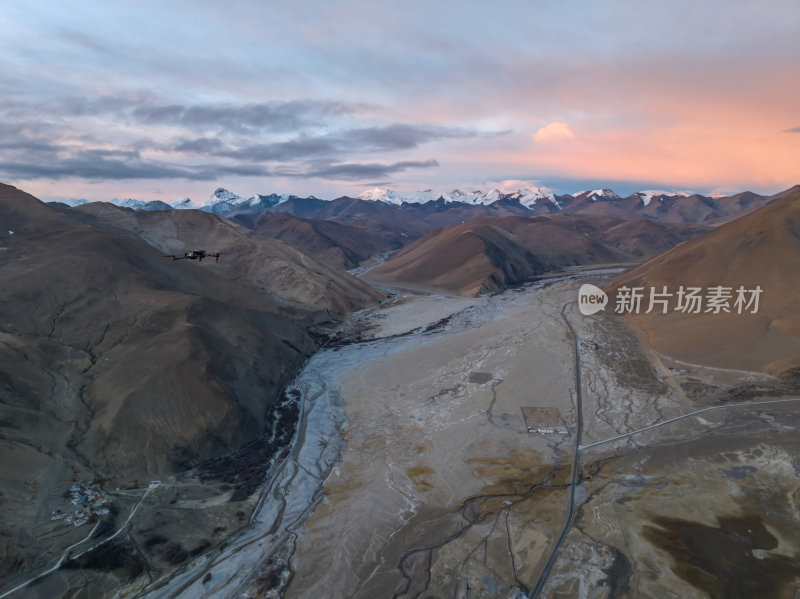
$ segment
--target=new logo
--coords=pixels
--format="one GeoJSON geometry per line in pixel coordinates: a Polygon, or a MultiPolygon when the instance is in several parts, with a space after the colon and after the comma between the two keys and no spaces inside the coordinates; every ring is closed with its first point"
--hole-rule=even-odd
{"type": "Polygon", "coordinates": [[[591,284],[583,284],[579,290],[578,306],[580,311],[583,315],[592,315],[604,309],[608,302],[608,296],[603,290],[591,284]]]}

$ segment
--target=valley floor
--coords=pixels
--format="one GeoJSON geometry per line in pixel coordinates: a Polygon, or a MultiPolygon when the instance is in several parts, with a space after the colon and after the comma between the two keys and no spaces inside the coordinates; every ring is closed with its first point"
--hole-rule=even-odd
{"type": "Polygon", "coordinates": [[[287,597],[366,597],[417,596],[424,590],[433,595],[466,596],[482,589],[495,597],[523,593],[532,587],[564,518],[572,449],[567,435],[528,433],[522,407],[555,407],[567,422],[574,422],[572,348],[559,312],[570,298],[575,285],[560,282],[527,287],[494,297],[471,300],[425,297],[387,308],[381,326],[395,333],[406,312],[414,313],[413,326],[419,326],[421,314],[441,315],[442,304],[472,303],[447,324],[454,328],[460,318],[475,325],[402,353],[360,364],[338,376],[334,383],[345,404],[344,448],[341,461],[324,482],[324,499],[299,533],[287,597]]]}
{"type": "MultiPolygon", "coordinates": [[[[295,598],[526,597],[537,591],[541,597],[791,597],[800,583],[800,415],[800,401],[784,381],[755,373],[723,371],[675,361],[651,351],[643,337],[614,315],[581,316],[572,304],[583,281],[602,285],[608,272],[595,271],[542,281],[500,294],[471,299],[402,291],[379,306],[354,315],[340,340],[312,357],[289,390],[302,394],[302,411],[291,450],[274,468],[246,527],[166,576],[118,586],[118,597],[282,597],[295,598]],[[582,430],[578,439],[576,348],[580,363],[582,430]],[[538,427],[557,430],[565,426],[566,432],[528,432],[538,427]],[[574,498],[574,518],[568,519],[571,494],[574,498]]],[[[48,584],[24,589],[18,596],[38,597],[48,584]]],[[[168,480],[144,502],[173,491],[168,480]]]]}
{"type": "Polygon", "coordinates": [[[533,285],[489,298],[465,301],[433,296],[411,297],[383,308],[378,329],[396,334],[410,312],[416,328],[427,311],[440,318],[447,301],[462,311],[446,321],[452,333],[393,355],[366,361],[342,372],[332,382],[343,401],[346,420],[341,460],[325,480],[323,499],[296,535],[288,578],[274,588],[289,597],[527,597],[535,590],[541,597],[675,597],[792,596],[800,582],[800,484],[798,399],[781,380],[755,373],[724,371],[680,363],[651,351],[643,337],[614,315],[581,316],[572,306],[581,277],[602,284],[601,272],[533,285]],[[561,314],[562,307],[577,335],[583,396],[583,423],[575,485],[575,516],[557,553],[553,551],[567,520],[576,431],[574,341],[561,314]],[[529,433],[522,409],[526,407],[555,407],[568,426],[568,435],[529,433]],[[552,554],[553,569],[544,571],[552,554]]]}

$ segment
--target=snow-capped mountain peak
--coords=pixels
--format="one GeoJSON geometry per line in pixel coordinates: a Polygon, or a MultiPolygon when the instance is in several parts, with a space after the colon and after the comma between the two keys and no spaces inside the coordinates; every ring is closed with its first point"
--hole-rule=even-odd
{"type": "Polygon", "coordinates": [[[435,193],[430,189],[422,191],[410,192],[398,192],[393,190],[376,187],[365,191],[358,195],[358,199],[365,200],[379,201],[390,204],[401,205],[404,203],[423,203],[438,199],[439,195],[435,193]]]}
{"type": "Polygon", "coordinates": [[[446,203],[457,202],[473,205],[488,205],[502,199],[516,199],[525,207],[532,208],[538,199],[547,199],[555,204],[559,205],[554,194],[545,188],[536,187],[520,189],[510,193],[497,189],[493,189],[485,193],[480,190],[465,191],[457,188],[448,192],[438,193],[430,189],[413,192],[399,192],[392,190],[375,187],[359,194],[358,199],[365,200],[380,201],[391,204],[400,205],[404,203],[424,203],[441,199],[446,203]]]}
{"type": "Polygon", "coordinates": [[[456,188],[449,192],[441,194],[441,196],[447,203],[456,202],[474,205],[485,203],[484,195],[482,191],[478,190],[468,191],[464,191],[456,188]]]}
{"type": "Polygon", "coordinates": [[[658,197],[660,202],[665,197],[688,197],[690,194],[684,191],[674,192],[659,190],[645,190],[637,193],[640,197],[644,206],[647,207],[654,197],[658,197]]]}
{"type": "MultiPolygon", "coordinates": [[[[475,189],[454,188],[447,192],[425,189],[421,191],[397,191],[387,188],[375,187],[364,191],[357,196],[359,200],[376,201],[397,206],[405,204],[425,204],[431,202],[489,206],[498,202],[508,202],[517,203],[535,213],[549,213],[562,211],[572,204],[574,200],[579,200],[578,209],[584,201],[594,202],[601,201],[617,204],[622,197],[610,189],[594,189],[566,195],[556,195],[550,188],[531,185],[511,191],[494,188],[487,192],[475,189]],[[545,200],[552,205],[542,208],[541,200],[545,200]]],[[[218,214],[229,215],[246,212],[251,213],[267,210],[277,205],[298,198],[294,195],[258,194],[247,197],[240,196],[223,187],[218,187],[203,204],[194,203],[187,197],[175,197],[169,202],[114,198],[109,202],[118,206],[140,210],[197,209],[218,214]]],[[[649,206],[654,199],[663,202],[670,198],[691,196],[693,192],[681,191],[644,190],[627,197],[640,199],[639,208],[649,206]]],[[[72,206],[87,203],[82,199],[60,200],[72,206]]]]}
{"type": "Polygon", "coordinates": [[[394,193],[389,190],[382,189],[378,187],[374,187],[374,188],[366,190],[357,196],[359,200],[360,199],[365,200],[380,201],[384,201],[387,194],[391,194],[394,193]]]}
{"type": "Polygon", "coordinates": [[[117,198],[110,199],[110,203],[117,206],[135,209],[141,209],[145,206],[146,202],[139,200],[129,198],[127,199],[121,200],[117,198]]]}
{"type": "Polygon", "coordinates": [[[538,200],[542,199],[546,199],[560,208],[560,204],[556,200],[555,194],[546,188],[538,187],[530,188],[519,189],[511,194],[507,194],[507,197],[518,200],[520,204],[528,208],[532,209],[538,200]]]}
{"type": "Polygon", "coordinates": [[[186,197],[184,198],[177,198],[173,200],[170,204],[174,209],[196,209],[201,208],[192,202],[190,198],[186,197]]]}
{"type": "Polygon", "coordinates": [[[292,196],[286,195],[279,195],[274,193],[269,195],[257,194],[245,199],[242,199],[235,203],[240,207],[256,208],[260,206],[273,206],[287,201],[292,196]]]}
{"type": "Polygon", "coordinates": [[[480,197],[484,201],[481,203],[491,203],[500,199],[503,194],[499,189],[493,189],[480,197]]]}
{"type": "Polygon", "coordinates": [[[607,189],[598,189],[590,191],[587,197],[594,202],[600,199],[610,200],[619,199],[620,197],[613,190],[607,189]]]}
{"type": "Polygon", "coordinates": [[[611,200],[620,198],[620,196],[610,189],[596,189],[594,190],[586,190],[571,194],[570,195],[575,198],[583,196],[592,201],[596,201],[600,199],[611,200]]]}
{"type": "Polygon", "coordinates": [[[225,202],[234,203],[241,199],[241,197],[235,194],[224,188],[220,187],[213,192],[206,203],[208,205],[215,204],[219,202],[225,202]]]}
{"type": "Polygon", "coordinates": [[[228,190],[220,187],[215,190],[206,202],[201,208],[206,211],[223,214],[235,211],[241,211],[265,209],[286,201],[292,196],[273,194],[267,195],[257,194],[246,198],[235,194],[228,190]]]}
{"type": "Polygon", "coordinates": [[[117,206],[136,210],[147,211],[168,210],[174,207],[170,204],[158,200],[146,201],[128,198],[128,199],[121,200],[117,198],[113,198],[108,202],[117,206]]]}
{"type": "Polygon", "coordinates": [[[59,202],[67,205],[73,207],[80,206],[89,203],[87,199],[81,198],[71,198],[59,200],[59,202]]]}

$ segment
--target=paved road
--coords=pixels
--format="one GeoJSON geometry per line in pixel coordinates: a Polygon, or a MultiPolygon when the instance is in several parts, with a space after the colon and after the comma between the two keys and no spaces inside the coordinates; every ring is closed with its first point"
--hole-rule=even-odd
{"type": "Polygon", "coordinates": [[[36,581],[58,570],[67,559],[76,559],[102,545],[116,537],[127,527],[141,504],[152,489],[148,488],[139,500],[134,506],[125,522],[119,527],[115,533],[81,552],[72,556],[68,556],[71,550],[81,544],[91,539],[92,536],[101,523],[99,520],[85,538],[73,544],[64,551],[58,561],[50,568],[31,578],[12,589],[0,595],[0,599],[7,597],[36,581]]]}
{"type": "Polygon", "coordinates": [[[581,376],[579,346],[579,340],[577,335],[566,315],[566,308],[574,302],[569,302],[562,307],[561,315],[573,336],[575,359],[576,397],[576,431],[568,514],[564,526],[536,583],[529,595],[529,599],[534,599],[539,596],[545,584],[563,543],[573,523],[576,508],[575,503],[575,491],[577,483],[578,462],[581,451],[590,448],[622,439],[690,417],[714,410],[728,409],[742,407],[751,407],[761,405],[787,403],[800,401],[800,397],[737,403],[706,407],[686,414],[655,423],[648,426],[603,440],[584,445],[580,443],[583,427],[581,376]]]}
{"type": "Polygon", "coordinates": [[[16,592],[26,587],[36,581],[58,570],[67,558],[71,550],[81,544],[89,540],[101,523],[98,521],[85,538],[80,540],[67,548],[64,551],[56,563],[50,568],[31,578],[12,589],[0,595],[0,599],[7,597],[16,592]]]}
{"type": "Polygon", "coordinates": [[[573,523],[575,512],[575,491],[577,482],[578,464],[581,446],[580,442],[583,428],[581,375],[579,345],[579,340],[575,331],[568,319],[565,312],[566,308],[574,302],[569,302],[562,307],[561,314],[573,337],[575,361],[576,393],[576,423],[575,446],[570,487],[569,508],[565,524],[539,577],[529,596],[532,599],[536,598],[544,587],[550,572],[558,556],[559,551],[573,523]]]}
{"type": "Polygon", "coordinates": [[[707,407],[644,427],[636,430],[585,445],[580,445],[578,449],[583,450],[632,436],[673,422],[714,410],[730,409],[740,407],[751,407],[761,405],[794,402],[800,401],[800,397],[784,398],[780,399],[734,403],[707,407]]]}

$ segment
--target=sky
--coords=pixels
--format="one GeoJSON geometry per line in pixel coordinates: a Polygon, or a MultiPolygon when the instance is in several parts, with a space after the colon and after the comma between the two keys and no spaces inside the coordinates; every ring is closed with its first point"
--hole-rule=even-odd
{"type": "Polygon", "coordinates": [[[45,199],[113,199],[170,200],[186,197],[202,202],[220,185],[240,195],[291,193],[330,199],[378,186],[400,191],[502,188],[538,185],[564,194],[607,186],[622,194],[647,189],[688,190],[711,194],[748,190],[772,194],[800,182],[800,4],[795,0],[676,0],[657,2],[611,0],[458,2],[270,1],[29,1],[0,0],[0,179],[45,199]]]}

